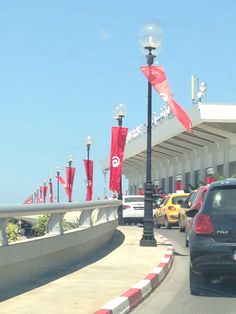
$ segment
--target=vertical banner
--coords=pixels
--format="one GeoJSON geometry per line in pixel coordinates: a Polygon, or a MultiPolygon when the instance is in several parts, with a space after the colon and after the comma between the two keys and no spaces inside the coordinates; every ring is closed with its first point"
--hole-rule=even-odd
{"type": "Polygon", "coordinates": [[[175,188],[176,191],[183,190],[182,186],[182,182],[180,181],[176,181],[175,188]]]}
{"type": "Polygon", "coordinates": [[[206,184],[211,184],[211,183],[216,181],[216,179],[215,178],[211,176],[207,176],[206,179],[206,184]]]}
{"type": "Polygon", "coordinates": [[[112,127],[111,149],[110,150],[110,190],[114,192],[120,193],[120,183],[122,172],[123,159],[124,153],[125,145],[128,129],[129,128],[117,127],[112,127]]]}
{"type": "Polygon", "coordinates": [[[187,131],[191,132],[191,125],[192,123],[190,118],[186,112],[183,109],[174,99],[170,90],[166,77],[164,70],[162,66],[142,66],[141,70],[147,78],[153,87],[159,94],[166,103],[170,108],[172,112],[187,131]]]}
{"type": "Polygon", "coordinates": [[[86,175],[86,180],[87,178],[86,185],[86,201],[88,201],[92,200],[93,188],[93,161],[88,159],[86,160],[84,160],[84,164],[86,175]]]}
{"type": "Polygon", "coordinates": [[[46,200],[47,191],[48,187],[46,185],[45,183],[45,185],[41,187],[42,191],[43,204],[44,202],[45,204],[46,200]]]}
{"type": "Polygon", "coordinates": [[[52,203],[53,203],[53,186],[51,178],[49,181],[49,202],[52,203]]]}
{"type": "Polygon", "coordinates": [[[23,204],[33,204],[33,195],[30,195],[24,202],[23,204]]]}
{"type": "Polygon", "coordinates": [[[62,186],[63,185],[64,188],[67,195],[69,195],[67,185],[65,181],[62,176],[56,176],[56,178],[59,182],[62,186]]]}
{"type": "Polygon", "coordinates": [[[72,167],[66,167],[66,171],[67,185],[68,197],[68,201],[71,202],[72,200],[72,194],[74,178],[76,168],[72,167]]]}

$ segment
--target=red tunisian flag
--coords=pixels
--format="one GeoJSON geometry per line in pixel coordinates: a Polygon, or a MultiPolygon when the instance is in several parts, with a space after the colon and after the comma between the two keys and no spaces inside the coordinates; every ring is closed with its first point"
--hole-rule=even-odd
{"type": "Polygon", "coordinates": [[[112,137],[111,141],[110,158],[110,190],[114,192],[121,193],[120,188],[120,183],[122,171],[123,159],[125,145],[128,129],[129,128],[117,127],[112,127],[112,137]]]}
{"type": "Polygon", "coordinates": [[[68,201],[71,202],[72,200],[72,194],[74,178],[76,168],[72,167],[66,167],[66,173],[67,183],[68,197],[68,201]]]}
{"type": "Polygon", "coordinates": [[[180,181],[176,181],[175,187],[176,191],[181,190],[183,189],[182,184],[182,182],[180,181]]]}
{"type": "Polygon", "coordinates": [[[206,182],[207,184],[211,184],[211,183],[216,181],[217,180],[213,177],[211,177],[207,176],[206,178],[206,182]]]}
{"type": "Polygon", "coordinates": [[[33,195],[30,195],[24,202],[24,204],[33,204],[33,195]]]}
{"type": "Polygon", "coordinates": [[[45,185],[44,185],[40,188],[42,189],[43,203],[47,202],[46,201],[46,196],[48,187],[45,185]]]}
{"type": "Polygon", "coordinates": [[[88,160],[84,160],[84,164],[86,175],[87,180],[86,189],[86,201],[88,201],[92,200],[93,188],[93,162],[94,161],[86,159],[88,160]]]}
{"type": "Polygon", "coordinates": [[[60,182],[58,183],[62,184],[65,189],[67,195],[69,195],[68,192],[67,184],[66,183],[64,179],[62,179],[64,178],[60,176],[56,176],[56,179],[60,182]]]}
{"type": "Polygon", "coordinates": [[[148,80],[154,88],[160,95],[162,98],[170,108],[173,113],[184,127],[187,131],[191,132],[191,120],[187,113],[183,110],[183,109],[173,98],[169,87],[168,84],[164,70],[162,66],[142,66],[141,70],[147,78],[148,80]]]}
{"type": "Polygon", "coordinates": [[[50,178],[49,185],[49,202],[53,203],[53,185],[51,180],[50,178]]]}

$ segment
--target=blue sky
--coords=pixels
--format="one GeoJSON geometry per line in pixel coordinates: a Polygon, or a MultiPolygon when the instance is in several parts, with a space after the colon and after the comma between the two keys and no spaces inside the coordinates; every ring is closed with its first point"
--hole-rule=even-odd
{"type": "MultiPolygon", "coordinates": [[[[235,16],[236,2],[232,0],[165,1],[155,0],[144,1],[136,0],[99,1],[60,0],[20,1],[0,1],[0,137],[1,141],[0,170],[1,180],[0,203],[20,203],[47,179],[50,174],[55,175],[55,167],[60,166],[63,170],[67,163],[67,156],[72,153],[75,158],[74,166],[77,168],[73,196],[74,201],[85,199],[85,173],[82,159],[86,158],[85,139],[90,134],[94,140],[90,154],[94,162],[94,198],[104,195],[103,176],[100,161],[109,155],[111,127],[117,123],[112,117],[115,106],[120,103],[126,104],[128,113],[123,124],[131,129],[146,121],[147,81],[139,69],[146,61],[139,48],[139,31],[147,23],[159,23],[163,33],[163,45],[157,61],[164,66],[170,86],[176,100],[185,108],[191,107],[191,75],[195,74],[208,84],[207,102],[236,102],[235,60],[236,42],[235,36],[236,22],[235,16]]],[[[153,97],[153,111],[158,111],[162,104],[157,94],[153,97]]]]}

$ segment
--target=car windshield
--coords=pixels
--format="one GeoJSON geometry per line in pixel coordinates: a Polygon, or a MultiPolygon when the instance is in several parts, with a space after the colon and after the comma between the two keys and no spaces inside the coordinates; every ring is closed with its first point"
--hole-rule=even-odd
{"type": "Polygon", "coordinates": [[[136,196],[138,197],[134,196],[136,197],[130,197],[124,198],[124,202],[126,203],[135,202],[144,202],[144,197],[136,196]]]}

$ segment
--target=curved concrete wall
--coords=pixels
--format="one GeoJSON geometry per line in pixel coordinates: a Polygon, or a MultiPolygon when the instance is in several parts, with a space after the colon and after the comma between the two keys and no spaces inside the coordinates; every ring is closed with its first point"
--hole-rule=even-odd
{"type": "Polygon", "coordinates": [[[6,246],[0,247],[0,292],[2,296],[13,289],[18,289],[36,281],[44,276],[54,274],[76,263],[80,263],[87,256],[92,256],[94,251],[99,249],[109,243],[118,224],[118,220],[115,219],[108,222],[98,224],[92,227],[81,229],[74,229],[64,234],[56,235],[50,235],[19,242],[6,246]]]}

